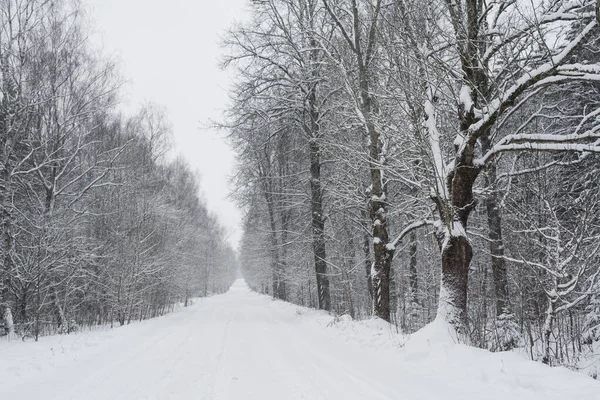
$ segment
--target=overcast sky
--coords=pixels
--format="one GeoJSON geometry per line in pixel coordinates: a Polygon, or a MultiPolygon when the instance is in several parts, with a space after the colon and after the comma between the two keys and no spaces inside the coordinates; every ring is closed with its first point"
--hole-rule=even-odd
{"type": "Polygon", "coordinates": [[[184,156],[191,165],[201,173],[203,192],[210,210],[218,215],[219,219],[230,235],[230,242],[236,246],[241,236],[240,213],[232,202],[228,200],[228,178],[231,174],[234,160],[232,152],[220,137],[221,133],[199,129],[210,120],[219,120],[227,103],[227,89],[229,85],[231,74],[218,69],[218,62],[223,50],[219,45],[219,39],[233,22],[245,19],[247,10],[246,0],[203,1],[195,0],[84,0],[95,31],[94,41],[98,41],[106,53],[118,58],[124,76],[128,83],[125,88],[125,102],[122,107],[128,111],[135,110],[143,101],[153,101],[167,107],[174,130],[175,152],[184,156]]]}

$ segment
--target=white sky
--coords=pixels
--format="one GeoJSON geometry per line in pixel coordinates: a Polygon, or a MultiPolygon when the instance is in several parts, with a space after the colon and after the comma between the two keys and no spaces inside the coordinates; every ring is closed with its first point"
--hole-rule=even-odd
{"type": "Polygon", "coordinates": [[[209,120],[219,120],[228,102],[227,92],[231,74],[220,70],[217,63],[225,50],[219,46],[220,38],[234,21],[245,19],[248,0],[83,0],[97,35],[93,39],[99,40],[104,52],[120,60],[121,71],[129,83],[124,89],[125,101],[122,107],[127,111],[135,110],[143,101],[152,101],[167,107],[174,130],[175,153],[183,155],[191,165],[202,174],[201,186],[209,209],[216,214],[228,233],[230,242],[236,247],[241,236],[240,212],[228,198],[228,178],[232,173],[234,155],[217,132],[199,129],[208,124],[209,120]]]}

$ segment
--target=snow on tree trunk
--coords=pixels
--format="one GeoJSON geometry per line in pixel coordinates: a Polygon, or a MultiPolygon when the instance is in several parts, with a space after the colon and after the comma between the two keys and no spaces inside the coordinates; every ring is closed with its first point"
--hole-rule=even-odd
{"type": "Polygon", "coordinates": [[[543,328],[544,348],[544,356],[542,362],[546,364],[551,365],[552,361],[550,353],[550,340],[552,333],[555,316],[556,299],[549,296],[548,301],[548,307],[546,312],[546,316],[543,328]]]}
{"type": "Polygon", "coordinates": [[[13,339],[16,338],[14,323],[12,313],[10,307],[6,306],[3,313],[4,323],[5,333],[9,339],[13,339]]]}
{"type": "Polygon", "coordinates": [[[467,325],[467,302],[468,272],[473,253],[472,248],[468,240],[465,236],[452,236],[447,239],[442,251],[442,273],[439,302],[437,316],[450,324],[461,334],[465,334],[467,325]]]}
{"type": "Polygon", "coordinates": [[[371,274],[373,293],[374,315],[388,321],[390,320],[390,271],[394,253],[393,248],[389,246],[389,241],[387,227],[387,219],[384,202],[385,196],[381,192],[380,196],[373,194],[371,198],[370,205],[371,218],[373,222],[373,246],[374,260],[372,266],[371,274]]]}
{"type": "Polygon", "coordinates": [[[387,214],[387,200],[382,168],[385,163],[385,147],[382,142],[381,134],[375,125],[372,104],[373,100],[368,93],[368,89],[364,89],[362,102],[363,112],[370,140],[369,147],[369,164],[371,180],[369,206],[369,211],[372,224],[373,250],[374,258],[371,273],[373,292],[373,299],[374,315],[390,322],[390,272],[395,249],[389,242],[387,214]]]}
{"type": "Polygon", "coordinates": [[[467,299],[469,268],[473,254],[473,250],[467,236],[466,229],[469,216],[475,205],[472,188],[475,180],[479,172],[478,168],[473,167],[473,147],[466,145],[456,161],[456,166],[448,172],[446,180],[448,186],[446,192],[450,194],[450,198],[445,200],[440,197],[435,199],[441,220],[438,224],[437,236],[442,258],[442,274],[438,312],[438,317],[442,318],[453,326],[459,334],[465,335],[467,331],[467,299]]]}
{"type": "MultiPolygon", "coordinates": [[[[460,334],[465,335],[467,331],[467,299],[469,266],[473,255],[473,249],[467,237],[466,229],[469,216],[475,205],[473,194],[473,186],[480,169],[473,164],[475,143],[465,141],[466,131],[473,117],[472,109],[467,113],[469,121],[461,121],[461,131],[455,142],[456,150],[456,160],[448,166],[443,165],[436,121],[435,96],[431,89],[427,89],[428,98],[424,105],[425,119],[424,125],[428,131],[432,157],[436,164],[434,181],[435,185],[432,190],[432,198],[435,204],[440,218],[438,222],[436,235],[442,258],[442,275],[437,316],[447,322],[460,334]]],[[[464,88],[461,92],[461,98],[464,103],[472,103],[467,97],[464,88]]]]}

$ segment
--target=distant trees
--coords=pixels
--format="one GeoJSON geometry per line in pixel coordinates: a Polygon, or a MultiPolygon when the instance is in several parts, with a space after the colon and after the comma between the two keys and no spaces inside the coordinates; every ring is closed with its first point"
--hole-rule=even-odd
{"type": "Polygon", "coordinates": [[[598,295],[595,207],[596,167],[600,143],[597,121],[599,69],[595,55],[599,33],[595,1],[492,2],[431,0],[427,1],[329,0],[314,1],[270,0],[253,4],[254,19],[246,26],[236,28],[226,41],[233,49],[227,60],[238,62],[240,73],[233,99],[231,139],[241,157],[236,191],[247,211],[241,261],[245,276],[256,289],[265,291],[271,278],[262,260],[271,260],[275,276],[286,276],[286,300],[315,305],[322,275],[328,276],[332,310],[357,316],[373,314],[414,331],[437,315],[470,343],[494,349],[508,349],[528,343],[532,356],[551,362],[572,362],[581,351],[582,322],[596,320],[584,311],[598,295]],[[263,166],[282,163],[295,168],[276,173],[277,186],[263,187],[263,192],[295,206],[269,223],[267,201],[259,201],[258,183],[265,177],[247,175],[266,170],[247,156],[262,156],[263,166]],[[304,250],[311,238],[324,238],[324,249],[315,260],[323,260],[327,267],[310,272],[304,250]],[[556,327],[560,312],[569,310],[569,331],[580,342],[566,350],[565,331],[556,327]],[[274,248],[283,246],[298,256],[274,262],[274,248]],[[321,194],[315,197],[315,181],[319,181],[321,194]],[[434,275],[441,274],[441,284],[431,282],[434,275]],[[321,198],[321,214],[313,199],[321,198]],[[278,242],[266,239],[278,234],[278,242]]]}
{"type": "Polygon", "coordinates": [[[166,160],[171,130],[162,108],[152,104],[145,105],[137,116],[126,118],[115,112],[119,83],[114,66],[94,54],[87,44],[78,6],[71,2],[30,0],[22,1],[0,1],[0,216],[0,281],[1,335],[34,336],[55,332],[69,333],[81,326],[118,322],[122,324],[162,314],[179,301],[187,303],[191,297],[224,291],[234,278],[235,258],[225,242],[224,233],[199,197],[198,179],[182,160],[166,160]]]}

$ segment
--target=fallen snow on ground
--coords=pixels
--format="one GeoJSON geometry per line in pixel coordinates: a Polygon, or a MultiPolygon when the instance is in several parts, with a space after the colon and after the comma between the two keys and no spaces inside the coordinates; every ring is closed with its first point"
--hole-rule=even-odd
{"type": "Polygon", "coordinates": [[[163,317],[111,330],[41,338],[39,342],[0,342],[0,397],[8,399],[194,399],[405,399],[410,400],[429,399],[545,399],[600,399],[600,382],[562,368],[552,368],[526,360],[513,353],[493,353],[455,343],[442,323],[433,323],[409,338],[398,334],[390,325],[378,320],[355,322],[346,317],[338,318],[282,302],[254,293],[240,279],[226,294],[197,301],[195,305],[163,317]]]}

